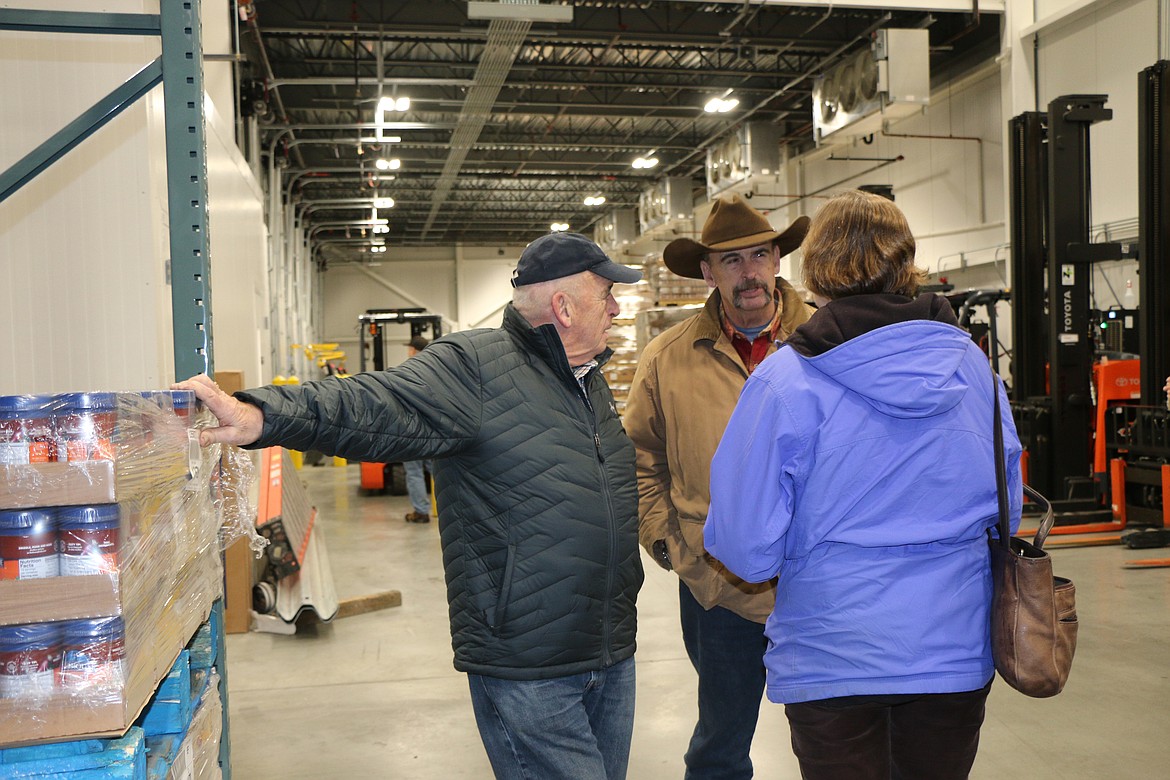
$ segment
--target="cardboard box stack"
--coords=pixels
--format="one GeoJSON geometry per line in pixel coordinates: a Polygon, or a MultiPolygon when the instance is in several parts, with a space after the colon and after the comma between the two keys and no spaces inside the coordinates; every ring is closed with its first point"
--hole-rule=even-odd
{"type": "MultiPolygon", "coordinates": [[[[607,344],[615,353],[602,369],[613,394],[619,413],[623,411],[633,377],[636,370],[639,353],[636,337],[635,320],[638,312],[653,304],[653,291],[644,269],[643,280],[633,285],[615,285],[613,292],[621,310],[610,328],[607,344]]],[[[626,263],[634,267],[638,263],[626,263]]]]}
{"type": "Polygon", "coordinates": [[[703,303],[711,291],[703,279],[691,279],[679,276],[667,269],[661,257],[656,257],[645,264],[645,276],[652,292],[653,305],[659,306],[703,303]]]}
{"type": "Polygon", "coordinates": [[[125,733],[202,622],[221,591],[219,448],[199,449],[193,428],[209,423],[210,416],[198,410],[191,393],[151,392],[0,397],[0,748],[89,736],[113,736],[125,733]]]}

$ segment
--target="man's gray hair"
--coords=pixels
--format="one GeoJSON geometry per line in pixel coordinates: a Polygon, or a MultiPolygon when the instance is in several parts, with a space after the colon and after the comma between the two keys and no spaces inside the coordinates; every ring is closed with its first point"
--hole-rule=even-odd
{"type": "Polygon", "coordinates": [[[518,313],[534,327],[552,322],[551,299],[556,292],[563,292],[576,300],[583,290],[585,282],[591,271],[586,271],[570,276],[513,288],[512,302],[518,313]]]}

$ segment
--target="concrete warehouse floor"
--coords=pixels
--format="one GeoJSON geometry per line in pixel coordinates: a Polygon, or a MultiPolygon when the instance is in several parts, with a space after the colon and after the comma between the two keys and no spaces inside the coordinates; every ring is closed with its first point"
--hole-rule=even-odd
{"type": "MultiPolygon", "coordinates": [[[[288,636],[253,633],[227,637],[233,775],[242,780],[348,778],[443,779],[492,777],[473,720],[465,676],[453,670],[437,524],[415,525],[402,521],[410,506],[405,497],[359,496],[357,467],[307,467],[302,473],[319,513],[318,526],[325,536],[340,599],[391,589],[402,591],[403,606],[339,620],[288,636]]],[[[1167,557],[1168,550],[1132,551],[1115,546],[1056,550],[1056,571],[1077,582],[1081,637],[1072,677],[1064,693],[1051,700],[1028,699],[999,682],[993,687],[973,779],[1159,778],[1170,774],[1170,569],[1124,570],[1126,559],[1167,557]]],[[[633,780],[683,777],[682,757],[695,719],[695,676],[683,649],[678,622],[677,579],[646,560],[647,580],[639,599],[638,700],[629,776],[633,780]]],[[[765,780],[799,778],[781,706],[764,701],[753,751],[757,777],[765,780]]]]}

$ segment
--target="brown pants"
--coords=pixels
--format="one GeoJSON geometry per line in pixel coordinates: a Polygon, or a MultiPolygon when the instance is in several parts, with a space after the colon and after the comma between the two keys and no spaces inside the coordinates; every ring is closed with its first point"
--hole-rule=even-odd
{"type": "Polygon", "coordinates": [[[785,712],[790,724],[793,748],[804,780],[966,780],[977,753],[980,728],[984,719],[985,703],[991,684],[990,680],[983,689],[962,693],[848,697],[786,705],[785,712]]]}

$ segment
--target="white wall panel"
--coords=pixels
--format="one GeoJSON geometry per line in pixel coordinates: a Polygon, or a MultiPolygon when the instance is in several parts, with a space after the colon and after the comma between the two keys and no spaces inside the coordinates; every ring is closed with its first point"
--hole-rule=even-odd
{"type": "Polygon", "coordinates": [[[263,192],[234,141],[234,129],[229,120],[212,107],[208,107],[206,140],[208,156],[209,220],[211,259],[212,329],[216,370],[244,370],[247,384],[254,385],[269,380],[272,374],[264,359],[269,353],[266,252],[268,235],[263,222],[263,192]]]}
{"type": "MultiPolygon", "coordinates": [[[[202,44],[205,57],[230,55],[234,44],[233,37],[236,24],[232,17],[230,3],[220,0],[204,0],[201,4],[202,18],[202,44]]],[[[232,62],[213,59],[203,63],[204,89],[229,127],[233,127],[235,120],[235,91],[233,70],[235,66],[232,62]]]]}
{"type": "MultiPolygon", "coordinates": [[[[160,356],[168,351],[161,342],[170,339],[169,323],[160,323],[154,300],[164,289],[164,258],[158,255],[152,223],[155,198],[147,156],[162,128],[150,126],[150,105],[140,100],[0,205],[0,362],[0,392],[55,392],[79,389],[123,389],[159,386],[164,379],[160,356]]],[[[157,56],[160,44],[153,38],[0,32],[0,165],[6,169],[157,56]]],[[[70,10],[157,11],[137,3],[106,3],[97,9],[78,2],[70,10]]],[[[24,2],[5,7],[32,7],[24,2]]]]}
{"type": "Polygon", "coordinates": [[[1120,0],[1103,4],[1101,9],[1039,33],[1039,84],[1042,110],[1046,110],[1050,101],[1064,94],[1105,94],[1110,97],[1105,107],[1113,109],[1113,119],[1093,126],[1090,132],[1092,195],[1092,223],[1097,224],[1136,217],[1138,200],[1137,139],[1137,93],[1138,73],[1156,62],[1158,41],[1157,0],[1120,0]]]}
{"type": "MultiPolygon", "coordinates": [[[[169,252],[162,88],[158,86],[0,205],[0,393],[165,387],[173,380],[170,288],[165,272],[169,252]]],[[[0,32],[0,168],[7,168],[160,54],[158,37],[79,35],[0,32]]],[[[212,298],[216,327],[228,326],[247,334],[248,348],[227,345],[228,359],[249,365],[222,366],[247,369],[256,365],[263,345],[255,335],[256,290],[263,292],[263,229],[259,215],[259,193],[234,149],[230,124],[208,133],[211,182],[212,290],[223,270],[224,309],[212,298]],[[239,285],[247,291],[245,308],[225,295],[239,285]],[[215,252],[225,255],[218,267],[215,252]]],[[[158,2],[21,2],[0,2],[0,7],[127,13],[158,13],[158,2]]],[[[204,12],[227,14],[225,1],[204,1],[204,12]]]]}
{"type": "MultiPolygon", "coordinates": [[[[520,252],[520,247],[484,248],[447,247],[431,249],[397,249],[395,258],[374,266],[334,265],[326,272],[322,283],[324,292],[323,341],[338,342],[347,353],[347,367],[354,372],[359,367],[357,317],[368,309],[421,307],[444,318],[444,332],[475,327],[497,327],[502,319],[502,308],[511,298],[510,276],[520,252]]],[[[409,338],[409,329],[403,324],[400,337],[392,330],[387,340],[387,363],[392,365],[406,358],[406,348],[400,344],[409,338]]]]}
{"type": "Polygon", "coordinates": [[[820,196],[803,201],[801,209],[812,216],[822,201],[833,192],[866,184],[891,184],[899,207],[905,212],[918,241],[918,263],[933,271],[946,256],[957,251],[1001,243],[1005,240],[1003,190],[1003,121],[1000,114],[1000,81],[998,71],[992,69],[953,88],[937,89],[926,112],[889,127],[887,134],[876,133],[868,144],[863,141],[831,149],[832,160],[822,151],[789,164],[801,167],[800,186],[805,193],[831,187],[820,196]],[[864,175],[878,163],[872,158],[892,159],[900,155],[905,159],[864,175]]]}

